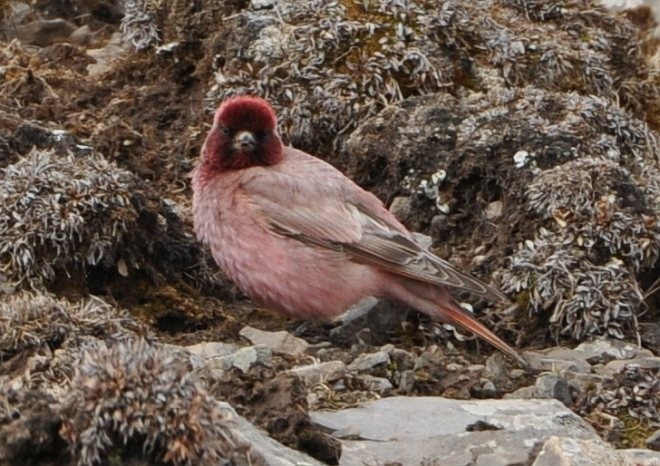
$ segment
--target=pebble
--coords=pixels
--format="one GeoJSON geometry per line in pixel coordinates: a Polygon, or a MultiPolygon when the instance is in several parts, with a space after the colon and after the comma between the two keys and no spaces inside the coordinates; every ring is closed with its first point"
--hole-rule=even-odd
{"type": "Polygon", "coordinates": [[[372,353],[361,354],[353,361],[348,366],[348,370],[353,371],[365,371],[380,365],[387,364],[390,362],[389,350],[393,349],[392,345],[385,345],[380,351],[372,353]]]}
{"type": "Polygon", "coordinates": [[[300,378],[304,385],[310,387],[318,384],[322,382],[331,382],[343,377],[346,371],[346,365],[341,361],[330,361],[325,362],[295,367],[287,371],[287,372],[300,378]]]}
{"type": "Polygon", "coordinates": [[[247,339],[254,345],[263,345],[271,349],[273,353],[281,355],[296,357],[304,355],[308,349],[309,345],[306,341],[300,338],[296,337],[285,331],[279,331],[275,332],[263,331],[246,325],[239,333],[243,337],[247,339]]]}

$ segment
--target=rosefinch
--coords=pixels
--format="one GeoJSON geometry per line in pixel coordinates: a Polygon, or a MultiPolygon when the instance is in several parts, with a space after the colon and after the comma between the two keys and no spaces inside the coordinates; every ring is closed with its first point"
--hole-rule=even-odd
{"type": "Polygon", "coordinates": [[[194,226],[198,239],[209,247],[217,264],[242,291],[264,306],[296,318],[328,320],[346,311],[351,305],[368,296],[390,299],[421,311],[436,319],[466,328],[524,364],[524,360],[509,346],[457,305],[446,286],[463,289],[490,299],[505,300],[503,293],[461,272],[451,264],[423,249],[408,230],[387,210],[379,199],[362,189],[329,164],[304,152],[283,145],[276,129],[277,118],[269,103],[257,97],[242,96],[226,100],[216,111],[213,125],[206,138],[198,165],[193,174],[193,210],[194,226]]]}

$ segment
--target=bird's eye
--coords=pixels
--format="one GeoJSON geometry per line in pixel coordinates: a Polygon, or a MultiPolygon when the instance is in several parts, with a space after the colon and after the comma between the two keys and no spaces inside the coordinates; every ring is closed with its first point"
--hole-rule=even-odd
{"type": "Polygon", "coordinates": [[[222,126],[219,128],[221,133],[224,135],[229,135],[231,132],[230,128],[226,126],[222,126]]]}

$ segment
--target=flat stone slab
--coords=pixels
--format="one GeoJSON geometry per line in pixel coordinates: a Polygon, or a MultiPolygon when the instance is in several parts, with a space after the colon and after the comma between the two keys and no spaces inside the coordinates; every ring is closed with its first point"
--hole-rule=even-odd
{"type": "Polygon", "coordinates": [[[403,464],[431,464],[435,460],[444,466],[458,466],[478,464],[493,464],[492,460],[499,457],[503,464],[523,464],[531,462],[534,446],[543,444],[551,435],[578,439],[599,439],[592,427],[556,400],[453,400],[440,397],[393,397],[364,403],[358,407],[337,411],[310,411],[311,421],[333,431],[341,439],[343,447],[340,466],[358,466],[396,462],[403,464]]]}

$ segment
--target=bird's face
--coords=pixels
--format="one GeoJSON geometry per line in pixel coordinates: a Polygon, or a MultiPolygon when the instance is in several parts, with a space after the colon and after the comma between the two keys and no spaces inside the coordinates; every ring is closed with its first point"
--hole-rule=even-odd
{"type": "Polygon", "coordinates": [[[238,96],[230,99],[221,104],[216,112],[213,126],[207,136],[202,152],[205,162],[219,170],[242,169],[258,165],[272,165],[281,161],[283,146],[276,129],[277,120],[274,111],[268,102],[257,97],[245,96],[238,96]]]}

